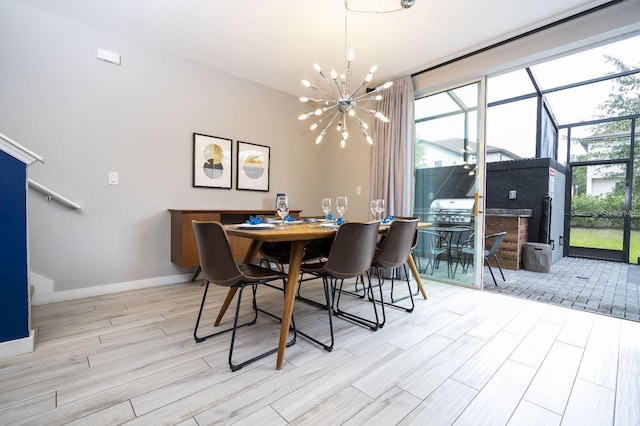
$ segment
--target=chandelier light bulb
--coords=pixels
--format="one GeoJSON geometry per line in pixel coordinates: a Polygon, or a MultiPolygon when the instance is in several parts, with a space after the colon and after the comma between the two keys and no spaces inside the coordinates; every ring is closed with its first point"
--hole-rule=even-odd
{"type": "Polygon", "coordinates": [[[322,72],[321,69],[320,65],[316,63],[313,64],[314,68],[316,71],[321,73],[322,72]]]}
{"type": "Polygon", "coordinates": [[[301,97],[300,96],[299,101],[304,103],[309,102],[309,98],[305,97],[301,97]]]}
{"type": "Polygon", "coordinates": [[[386,123],[387,122],[389,122],[389,119],[382,114],[382,113],[378,111],[374,113],[375,117],[386,123]]]}
{"type": "Polygon", "coordinates": [[[341,148],[344,148],[346,144],[346,140],[342,139],[340,144],[341,148]]]}
{"type": "Polygon", "coordinates": [[[354,51],[352,50],[350,50],[347,57],[347,60],[349,63],[353,61],[354,57],[354,51]]]}
{"type": "Polygon", "coordinates": [[[301,80],[302,83],[305,87],[309,88],[311,87],[311,83],[307,80],[301,80]]]}
{"type": "Polygon", "coordinates": [[[331,70],[331,77],[333,80],[337,80],[338,75],[336,71],[335,70],[331,70]]]}
{"type": "Polygon", "coordinates": [[[298,119],[301,120],[306,120],[308,118],[308,114],[303,114],[299,116],[298,119]]]}

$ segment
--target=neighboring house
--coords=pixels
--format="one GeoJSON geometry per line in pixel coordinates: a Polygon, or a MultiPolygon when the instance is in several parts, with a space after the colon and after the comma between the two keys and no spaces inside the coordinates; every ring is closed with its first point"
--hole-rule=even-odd
{"type": "MultiPolygon", "coordinates": [[[[595,135],[580,139],[578,142],[584,149],[584,157],[590,160],[609,160],[628,156],[630,134],[628,132],[605,135],[595,135]]],[[[587,166],[586,179],[586,194],[593,196],[603,195],[612,192],[619,183],[624,181],[625,177],[626,169],[623,165],[615,164],[604,164],[600,165],[587,166]]],[[[635,129],[637,134],[640,129],[635,129]]]]}
{"type": "MultiPolygon", "coordinates": [[[[460,138],[454,138],[435,141],[418,140],[416,144],[423,144],[423,151],[420,153],[422,158],[420,165],[418,166],[419,159],[416,157],[416,168],[441,167],[466,164],[462,154],[465,150],[464,139],[460,138]]],[[[521,157],[505,149],[487,145],[486,156],[486,162],[496,162],[522,159],[521,157]]],[[[475,164],[477,160],[476,155],[476,142],[467,142],[466,151],[469,153],[466,163],[475,164]]]]}

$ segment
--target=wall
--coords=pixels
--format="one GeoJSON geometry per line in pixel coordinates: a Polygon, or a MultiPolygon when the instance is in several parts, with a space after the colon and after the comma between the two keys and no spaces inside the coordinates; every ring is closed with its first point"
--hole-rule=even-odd
{"type": "Polygon", "coordinates": [[[29,336],[28,321],[28,310],[27,251],[26,200],[26,165],[0,150],[0,309],[0,343],[29,336]]]}
{"type": "Polygon", "coordinates": [[[115,283],[133,286],[142,283],[151,285],[181,278],[191,272],[170,263],[169,208],[202,209],[271,209],[277,191],[289,194],[292,208],[303,210],[303,214],[321,214],[320,199],[328,192],[336,196],[338,191],[325,191],[326,185],[350,171],[351,164],[338,162],[335,169],[322,168],[325,147],[316,146],[306,127],[297,120],[301,108],[295,97],[128,41],[12,1],[0,1],[0,94],[0,131],[42,155],[46,162],[30,168],[30,177],[82,206],[82,210],[71,210],[30,191],[29,200],[29,239],[32,271],[53,281],[55,292],[78,290],[115,283]],[[229,138],[236,140],[271,146],[271,179],[269,192],[192,188],[192,136],[194,132],[229,138]],[[122,67],[94,59],[97,46],[122,54],[122,67]],[[108,171],[118,171],[120,185],[108,185],[108,171]]]}

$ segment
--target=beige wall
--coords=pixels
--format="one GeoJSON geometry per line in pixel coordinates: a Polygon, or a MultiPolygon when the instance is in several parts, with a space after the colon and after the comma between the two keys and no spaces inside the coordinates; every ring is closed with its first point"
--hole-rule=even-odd
{"type": "Polygon", "coordinates": [[[271,209],[277,191],[290,195],[292,209],[302,209],[304,214],[321,214],[320,199],[323,192],[323,146],[316,146],[309,132],[297,119],[301,107],[295,97],[101,32],[11,1],[2,1],[0,5],[0,94],[0,131],[42,156],[47,162],[30,167],[30,177],[80,204],[83,209],[76,211],[47,200],[41,194],[31,191],[29,198],[29,237],[32,271],[53,281],[55,292],[119,283],[159,283],[192,271],[176,267],[170,261],[169,208],[206,209],[271,209]],[[194,132],[230,138],[238,140],[271,146],[271,183],[269,192],[192,188],[192,136],[194,132]],[[97,46],[122,53],[122,67],[94,59],[97,46]],[[120,185],[108,185],[108,171],[119,172],[120,185]]]}

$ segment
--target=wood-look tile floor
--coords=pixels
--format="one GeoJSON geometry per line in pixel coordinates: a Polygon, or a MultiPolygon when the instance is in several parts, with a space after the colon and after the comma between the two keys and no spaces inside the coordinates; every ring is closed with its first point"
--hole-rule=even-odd
{"type": "MultiPolygon", "coordinates": [[[[0,425],[104,424],[193,425],[217,424],[260,425],[310,424],[317,425],[465,425],[640,425],[640,323],[425,280],[430,299],[416,299],[416,310],[410,313],[387,308],[387,324],[376,333],[336,318],[336,348],[330,353],[300,337],[287,351],[283,368],[275,371],[275,354],[232,374],[227,365],[229,333],[196,344],[191,336],[203,289],[192,282],[33,307],[33,325],[36,330],[36,352],[0,361],[0,425]]],[[[276,345],[280,326],[273,320],[261,314],[256,325],[239,331],[237,354],[239,359],[254,351],[276,345]]],[[[297,302],[295,316],[297,327],[321,337],[327,333],[327,314],[297,302]]],[[[267,288],[259,290],[259,306],[277,312],[281,307],[282,293],[267,288]]],[[[204,325],[209,327],[225,292],[213,287],[204,325]]],[[[365,315],[374,311],[360,300],[346,300],[365,315]]],[[[307,294],[318,297],[317,283],[304,283],[307,294]]]]}

